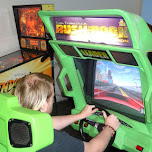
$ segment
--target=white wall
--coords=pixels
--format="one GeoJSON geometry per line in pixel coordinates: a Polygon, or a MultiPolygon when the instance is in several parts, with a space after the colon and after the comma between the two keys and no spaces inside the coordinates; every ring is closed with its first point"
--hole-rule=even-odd
{"type": "Polygon", "coordinates": [[[141,15],[141,10],[142,0],[58,0],[54,2],[56,10],[85,10],[90,9],[88,10],[97,9],[121,9],[137,14],[141,15]]]}
{"type": "Polygon", "coordinates": [[[143,0],[142,11],[142,15],[141,15],[145,21],[151,25],[152,25],[152,0],[143,0]]]}

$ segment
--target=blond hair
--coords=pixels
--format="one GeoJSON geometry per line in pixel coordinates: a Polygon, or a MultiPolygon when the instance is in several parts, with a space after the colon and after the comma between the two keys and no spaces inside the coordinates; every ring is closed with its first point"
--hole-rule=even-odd
{"type": "Polygon", "coordinates": [[[25,76],[19,80],[15,89],[15,95],[16,97],[17,95],[19,102],[23,107],[35,110],[40,110],[40,109],[44,104],[47,100],[48,99],[52,96],[53,92],[53,79],[47,75],[40,73],[32,73],[30,74],[25,76]]]}

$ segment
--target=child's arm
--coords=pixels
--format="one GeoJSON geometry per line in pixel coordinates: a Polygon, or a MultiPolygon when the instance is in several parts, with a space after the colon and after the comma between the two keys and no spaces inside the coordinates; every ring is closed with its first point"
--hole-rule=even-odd
{"type": "Polygon", "coordinates": [[[53,128],[59,130],[60,130],[68,126],[78,120],[85,119],[83,118],[89,117],[89,116],[99,110],[97,109],[99,108],[95,108],[95,106],[93,105],[86,105],[86,106],[80,113],[76,114],[61,116],[52,116],[53,124],[53,128]],[[93,109],[94,107],[95,109],[93,109]]]}
{"type": "Polygon", "coordinates": [[[106,113],[103,110],[103,114],[105,121],[105,125],[107,125],[98,135],[88,142],[84,142],[85,150],[85,152],[103,152],[106,148],[114,132],[113,129],[116,131],[119,127],[120,123],[116,116],[115,117],[112,113],[111,115],[107,117],[106,113]],[[109,126],[111,127],[108,127],[109,126]]]}

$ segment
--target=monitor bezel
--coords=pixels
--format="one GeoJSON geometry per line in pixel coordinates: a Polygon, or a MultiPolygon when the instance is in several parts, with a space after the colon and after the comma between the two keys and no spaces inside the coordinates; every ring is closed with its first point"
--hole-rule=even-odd
{"type": "MultiPolygon", "coordinates": [[[[88,70],[88,77],[86,77],[84,89],[86,102],[89,104],[93,104],[97,106],[99,109],[100,110],[106,109],[114,111],[119,113],[127,117],[140,122],[145,123],[146,119],[145,121],[145,114],[141,115],[143,116],[138,115],[139,113],[135,110],[131,108],[126,106],[126,105],[119,104],[111,101],[108,101],[108,104],[102,104],[103,105],[101,105],[97,102],[102,100],[94,99],[94,90],[95,80],[95,76],[96,64],[97,60],[90,60],[88,65],[88,69],[92,69],[93,70],[88,70]],[[118,106],[119,107],[120,107],[124,109],[126,110],[119,110],[118,106]],[[131,114],[126,112],[124,112],[129,110],[131,113],[131,114]],[[109,107],[108,105],[109,104],[111,105],[113,105],[109,107]]],[[[111,62],[113,61],[108,61],[111,62]]],[[[105,102],[107,103],[107,101],[105,102]]]]}

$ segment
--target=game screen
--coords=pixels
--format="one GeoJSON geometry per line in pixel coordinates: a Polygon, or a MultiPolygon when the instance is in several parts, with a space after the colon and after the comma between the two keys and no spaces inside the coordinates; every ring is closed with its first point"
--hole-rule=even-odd
{"type": "Polygon", "coordinates": [[[131,111],[135,111],[135,112],[137,116],[144,115],[144,109],[142,95],[141,83],[140,78],[139,69],[136,67],[121,65],[116,64],[110,61],[97,61],[95,66],[94,93],[94,99],[98,104],[102,104],[103,101],[105,105],[107,101],[109,103],[116,103],[120,106],[117,107],[115,104],[115,109],[119,111],[128,113],[128,112],[132,113],[131,111]],[[123,109],[121,109],[121,105],[123,105],[123,109]],[[133,109],[131,110],[129,111],[129,109],[133,109]],[[129,108],[124,108],[127,107],[129,108]]]}

